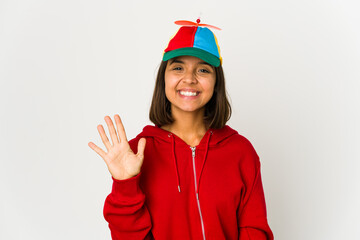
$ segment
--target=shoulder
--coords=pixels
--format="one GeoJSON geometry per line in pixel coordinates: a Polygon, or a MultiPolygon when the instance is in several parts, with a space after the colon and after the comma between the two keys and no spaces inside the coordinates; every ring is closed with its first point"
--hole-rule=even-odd
{"type": "Polygon", "coordinates": [[[137,146],[138,142],[141,138],[145,138],[146,140],[146,146],[150,146],[155,143],[154,142],[155,137],[158,141],[166,142],[170,141],[169,139],[168,132],[164,130],[157,126],[151,125],[146,125],[138,135],[134,138],[129,141],[129,144],[132,150],[135,152],[137,151],[137,146]]]}
{"type": "MultiPolygon", "coordinates": [[[[217,139],[216,146],[219,150],[224,151],[232,154],[233,158],[237,160],[240,166],[248,168],[257,168],[260,166],[260,162],[259,157],[253,145],[248,138],[240,134],[235,130],[226,125],[222,131],[227,132],[227,134],[223,134],[221,139],[218,135],[217,139]]],[[[221,134],[215,130],[213,135],[216,136],[217,132],[220,136],[221,134]]]]}
{"type": "Polygon", "coordinates": [[[213,130],[213,135],[214,141],[213,139],[213,144],[221,145],[223,144],[227,146],[228,147],[234,147],[249,151],[255,151],[255,150],[252,144],[249,139],[242,135],[232,128],[227,125],[222,128],[213,130]]]}
{"type": "Polygon", "coordinates": [[[138,143],[141,138],[142,133],[143,135],[144,129],[148,126],[145,126],[141,132],[135,137],[129,140],[128,142],[132,151],[136,153],[137,151],[137,147],[138,143]]]}

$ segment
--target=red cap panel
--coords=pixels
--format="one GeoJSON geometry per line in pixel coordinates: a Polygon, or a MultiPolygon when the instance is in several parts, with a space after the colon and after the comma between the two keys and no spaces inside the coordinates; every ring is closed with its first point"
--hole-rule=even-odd
{"type": "Polygon", "coordinates": [[[166,52],[181,48],[192,47],[193,47],[194,40],[197,29],[197,27],[191,27],[183,26],[185,27],[181,27],[174,37],[169,41],[169,45],[168,46],[165,50],[164,52],[166,52]]]}

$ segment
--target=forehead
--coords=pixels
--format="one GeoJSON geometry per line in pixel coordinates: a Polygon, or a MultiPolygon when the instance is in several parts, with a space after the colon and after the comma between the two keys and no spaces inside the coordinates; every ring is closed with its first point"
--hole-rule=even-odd
{"type": "Polygon", "coordinates": [[[180,56],[168,60],[168,65],[172,64],[173,63],[193,64],[200,64],[207,65],[211,67],[213,66],[203,60],[197,57],[191,56],[180,56]]]}

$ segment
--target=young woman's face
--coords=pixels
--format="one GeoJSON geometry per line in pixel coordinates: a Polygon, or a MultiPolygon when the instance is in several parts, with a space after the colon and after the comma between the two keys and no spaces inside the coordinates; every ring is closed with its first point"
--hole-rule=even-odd
{"type": "Polygon", "coordinates": [[[177,111],[194,112],[203,109],[206,104],[212,97],[216,80],[215,68],[197,57],[189,56],[182,56],[168,60],[165,72],[165,93],[167,98],[171,103],[172,111],[177,111]]]}

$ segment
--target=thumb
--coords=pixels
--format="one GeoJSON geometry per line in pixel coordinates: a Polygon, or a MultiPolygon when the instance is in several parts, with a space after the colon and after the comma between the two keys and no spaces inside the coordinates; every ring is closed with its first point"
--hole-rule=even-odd
{"type": "Polygon", "coordinates": [[[146,140],[145,138],[141,138],[138,143],[137,152],[138,157],[139,155],[142,156],[144,155],[145,146],[146,144],[146,140]]]}

